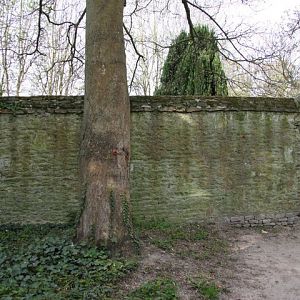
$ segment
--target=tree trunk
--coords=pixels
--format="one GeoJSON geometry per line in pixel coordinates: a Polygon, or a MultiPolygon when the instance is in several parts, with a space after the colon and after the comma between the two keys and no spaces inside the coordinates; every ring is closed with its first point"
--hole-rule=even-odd
{"type": "Polygon", "coordinates": [[[130,241],[130,236],[132,232],[130,219],[129,192],[130,128],[130,108],[126,75],[126,63],[123,32],[123,1],[117,0],[87,0],[86,29],[86,48],[85,97],[82,140],[80,158],[80,163],[84,197],[84,204],[77,231],[78,240],[88,239],[101,246],[105,246],[113,249],[120,248],[126,241],[130,241]]]}

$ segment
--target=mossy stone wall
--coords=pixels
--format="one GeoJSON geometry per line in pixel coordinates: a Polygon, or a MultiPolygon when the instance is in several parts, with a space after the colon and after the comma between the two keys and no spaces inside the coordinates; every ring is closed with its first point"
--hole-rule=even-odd
{"type": "MultiPolygon", "coordinates": [[[[300,212],[300,152],[299,109],[292,99],[249,98],[145,97],[133,97],[131,101],[132,117],[132,138],[131,191],[134,216],[140,219],[158,217],[177,222],[200,221],[213,218],[278,213],[300,212]]],[[[27,223],[66,222],[79,208],[80,199],[78,173],[78,159],[82,106],[83,97],[34,97],[30,98],[0,98],[0,223],[27,223]]]]}

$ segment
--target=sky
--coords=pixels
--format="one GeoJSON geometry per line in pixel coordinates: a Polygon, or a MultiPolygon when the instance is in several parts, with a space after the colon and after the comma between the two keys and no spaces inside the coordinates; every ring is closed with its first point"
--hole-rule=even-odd
{"type": "MultiPolygon", "coordinates": [[[[134,16],[132,24],[129,17],[125,18],[129,29],[133,25],[132,35],[137,41],[138,50],[146,57],[146,61],[144,65],[142,60],[138,63],[143,66],[136,77],[142,80],[149,78],[152,85],[149,89],[152,93],[159,79],[157,74],[159,74],[168,51],[168,47],[160,47],[158,52],[153,41],[163,46],[169,46],[172,40],[183,30],[188,31],[189,29],[184,9],[181,0],[153,0],[149,6],[143,6],[138,14],[134,16]],[[166,2],[170,4],[168,11],[161,14],[161,9],[166,6],[166,2]],[[156,15],[152,12],[156,10],[156,15]]],[[[276,40],[276,35],[283,26],[278,24],[283,20],[286,24],[288,21],[286,10],[300,10],[300,0],[248,0],[249,5],[243,5],[241,0],[189,0],[193,3],[198,3],[207,7],[215,6],[221,4],[220,10],[215,18],[225,30],[231,30],[233,37],[240,29],[241,33],[248,25],[252,31],[257,25],[264,30],[254,30],[252,38],[245,39],[245,42],[251,42],[257,46],[258,42],[265,46],[266,30],[271,31],[276,40]],[[236,26],[242,21],[245,25],[236,26]]],[[[71,2],[71,17],[77,20],[85,5],[85,0],[66,0],[57,2],[64,6],[71,2]]],[[[128,63],[129,79],[135,68],[137,56],[132,46],[127,42],[127,59],[128,63]]],[[[204,15],[195,9],[191,8],[193,24],[208,24],[208,19],[204,15]]],[[[134,6],[137,0],[127,0],[127,5],[125,9],[125,13],[129,14],[134,6]]],[[[138,0],[138,3],[148,4],[150,0],[138,0]]],[[[84,30],[83,29],[81,35],[82,43],[82,48],[84,44],[84,30]]],[[[219,37],[224,38],[219,30],[219,37]]],[[[31,88],[30,92],[38,92],[31,88]]],[[[243,54],[248,49],[242,49],[243,54]]],[[[299,48],[299,62],[300,60],[300,45],[299,48]]],[[[83,72],[79,75],[83,78],[83,72]]]]}
{"type": "MultiPolygon", "coordinates": [[[[254,47],[263,48],[267,40],[274,38],[283,27],[281,22],[288,23],[286,10],[293,10],[297,8],[300,12],[300,0],[249,0],[249,5],[242,4],[242,0],[191,0],[191,2],[200,4],[204,7],[211,7],[206,10],[213,14],[215,18],[223,29],[230,32],[232,36],[237,35],[250,29],[251,33],[242,41],[242,44],[247,44],[254,47]],[[221,4],[220,8],[217,4],[221,4]]],[[[186,15],[181,1],[177,0],[169,1],[170,5],[166,14],[161,13],[161,9],[165,6],[166,1],[157,0],[152,2],[152,5],[142,10],[140,16],[133,21],[133,35],[151,41],[153,40],[153,32],[155,31],[157,40],[160,45],[167,46],[182,30],[189,31],[186,15]],[[153,11],[158,12],[153,15],[153,11]]],[[[192,20],[194,24],[210,24],[215,30],[219,38],[224,38],[224,36],[217,27],[210,23],[208,18],[204,16],[201,12],[191,7],[192,20]]],[[[131,66],[135,67],[135,54],[133,50],[127,54],[129,65],[129,71],[131,66]]],[[[146,72],[146,76],[151,77],[154,73],[149,69],[154,67],[149,62],[146,68],[150,72],[146,72]]],[[[241,47],[241,51],[250,56],[252,55],[251,48],[241,47]]],[[[223,43],[230,52],[235,52],[229,43],[224,41],[223,43]]],[[[125,11],[130,9],[129,5],[134,3],[134,0],[128,0],[128,6],[125,11]]],[[[162,55],[165,59],[168,49],[164,49],[162,55]]],[[[143,51],[143,45],[138,45],[141,52],[143,51]]],[[[152,83],[156,80],[151,79],[152,83]]]]}
{"type": "Polygon", "coordinates": [[[272,23],[278,23],[282,20],[280,19],[285,17],[285,12],[288,10],[292,10],[298,7],[300,10],[300,0],[258,0],[253,3],[253,5],[245,6],[247,5],[237,5],[237,9],[232,10],[232,16],[238,19],[241,18],[245,18],[249,22],[259,22],[265,25],[272,23]]]}
{"type": "Polygon", "coordinates": [[[282,1],[276,0],[269,0],[264,2],[266,3],[262,5],[263,10],[259,14],[258,12],[258,17],[262,19],[264,18],[273,22],[280,22],[281,18],[284,17],[284,13],[288,10],[290,10],[296,8],[296,6],[300,6],[300,0],[286,0],[282,1]]]}
{"type": "MultiPolygon", "coordinates": [[[[218,13],[215,17],[221,25],[224,25],[224,28],[233,27],[242,22],[246,25],[254,25],[271,31],[274,27],[279,26],[282,21],[287,22],[287,11],[295,10],[297,7],[300,12],[300,0],[249,0],[249,5],[242,4],[242,0],[218,0],[214,1],[202,0],[194,1],[190,1],[204,5],[202,7],[216,5],[221,2],[221,6],[218,13]]],[[[149,23],[155,22],[162,35],[167,36],[176,36],[183,28],[188,31],[188,25],[186,19],[186,15],[181,2],[182,1],[175,0],[171,1],[169,12],[165,15],[156,14],[156,17],[149,22],[148,16],[153,15],[153,11],[157,6],[157,11],[160,11],[161,7],[164,7],[165,1],[156,1],[160,4],[153,6],[149,6],[149,10],[141,10],[141,15],[140,19],[144,19],[146,25],[144,29],[145,31],[149,31],[149,23]]],[[[192,19],[195,24],[200,23],[209,23],[209,21],[202,13],[191,7],[192,19]]],[[[141,30],[141,22],[135,22],[138,30],[141,30]]],[[[208,9],[209,13],[214,10],[208,9]]]]}

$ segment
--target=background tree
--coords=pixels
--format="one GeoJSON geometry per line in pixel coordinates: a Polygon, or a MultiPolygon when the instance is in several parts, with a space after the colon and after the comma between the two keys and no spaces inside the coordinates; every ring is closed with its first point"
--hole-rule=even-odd
{"type": "Polygon", "coordinates": [[[84,70],[83,66],[84,54],[83,31],[79,24],[74,31],[74,22],[68,20],[78,18],[78,11],[79,3],[72,4],[69,0],[59,2],[54,0],[45,1],[31,0],[0,0],[0,89],[3,95],[40,94],[49,95],[65,95],[83,93],[84,70]],[[72,48],[75,31],[76,33],[76,51],[72,48]],[[38,9],[40,4],[42,9],[38,9]],[[75,57],[80,59],[73,59],[75,57]]]}
{"type": "Polygon", "coordinates": [[[28,57],[20,54],[25,53],[28,49],[30,47],[32,34],[31,28],[32,22],[26,16],[30,7],[30,3],[27,1],[5,1],[0,4],[0,90],[6,95],[19,95],[23,84],[35,58],[36,57],[28,57]]]}
{"type": "Polygon", "coordinates": [[[154,23],[152,24],[142,19],[139,24],[140,31],[136,34],[134,42],[138,44],[138,47],[141,59],[139,60],[138,64],[134,61],[135,57],[134,49],[132,49],[132,45],[129,40],[126,44],[127,62],[127,70],[129,77],[129,92],[136,95],[153,95],[154,90],[159,84],[160,75],[164,60],[163,54],[163,50],[158,44],[158,30],[156,22],[155,23],[156,18],[154,18],[154,23]],[[149,42],[148,38],[145,34],[146,31],[150,32],[151,38],[151,45],[149,42]],[[135,77],[131,75],[135,73],[135,77]]]}
{"type": "Polygon", "coordinates": [[[51,18],[56,22],[45,23],[44,27],[48,29],[44,31],[40,46],[40,50],[44,55],[39,55],[32,67],[33,71],[30,75],[30,79],[34,83],[39,94],[48,95],[68,95],[71,93],[84,93],[84,89],[83,85],[84,79],[84,71],[83,54],[84,42],[80,40],[82,37],[78,35],[79,45],[80,49],[79,54],[82,59],[70,59],[70,55],[72,52],[72,45],[66,41],[66,36],[70,35],[68,39],[71,38],[69,30],[70,23],[64,21],[68,18],[66,14],[74,15],[76,7],[60,3],[54,1],[48,9],[51,14],[51,18]],[[54,25],[56,24],[63,24],[60,26],[54,25]]]}
{"type": "MultiPolygon", "coordinates": [[[[279,91],[285,89],[287,79],[287,95],[296,92],[294,79],[298,80],[295,72],[299,65],[299,47],[297,42],[299,38],[299,10],[291,11],[282,20],[277,28],[268,23],[268,28],[254,26],[252,21],[257,13],[253,11],[249,15],[250,23],[243,14],[244,22],[238,23],[235,8],[261,10],[262,1],[246,1],[217,0],[212,2],[207,0],[195,1],[168,1],[148,0],[128,1],[124,16],[125,39],[127,58],[127,66],[130,94],[151,95],[158,89],[163,64],[172,41],[182,30],[189,31],[193,20],[207,24],[214,30],[220,55],[226,75],[229,93],[233,95],[285,95],[279,91]],[[294,65],[294,71],[278,80],[279,76],[274,76],[280,69],[280,63],[275,61],[281,50],[280,56],[288,63],[287,67],[294,65]],[[288,57],[290,51],[284,52],[287,40],[294,44],[293,56],[288,57]],[[264,40],[267,35],[281,42],[276,44],[277,49],[264,40]],[[139,54],[136,61],[136,49],[139,54]],[[133,41],[136,47],[131,47],[133,41]],[[283,44],[281,36],[285,39],[283,44]],[[264,92],[269,86],[269,91],[264,92]],[[276,93],[272,94],[275,87],[276,93]]],[[[80,15],[84,11],[85,1],[77,0],[58,1],[54,0],[0,0],[0,84],[3,95],[62,94],[84,94],[84,44],[85,18],[80,15]],[[39,47],[35,46],[38,39],[39,47]],[[37,17],[42,12],[41,18],[37,17]]]]}
{"type": "Polygon", "coordinates": [[[228,95],[227,82],[220,58],[215,33],[206,26],[198,26],[193,28],[193,36],[182,31],[179,36],[173,41],[163,68],[161,79],[161,85],[155,93],[157,95],[216,95],[221,96],[228,95]]]}
{"type": "Polygon", "coordinates": [[[234,62],[229,63],[227,62],[225,66],[226,74],[230,77],[229,84],[230,95],[247,96],[282,97],[294,97],[300,93],[300,49],[298,41],[300,37],[297,27],[297,19],[291,18],[299,16],[296,13],[291,16],[287,14],[287,19],[292,20],[285,26],[282,24],[275,28],[275,33],[262,37],[263,45],[261,52],[268,48],[272,55],[258,64],[238,64],[234,62]]]}

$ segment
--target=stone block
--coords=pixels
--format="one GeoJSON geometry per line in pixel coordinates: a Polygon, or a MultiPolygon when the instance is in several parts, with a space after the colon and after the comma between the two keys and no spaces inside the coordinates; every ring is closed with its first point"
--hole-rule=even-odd
{"type": "Polygon", "coordinates": [[[254,215],[248,215],[244,217],[245,221],[248,221],[254,219],[254,215]]]}
{"type": "Polygon", "coordinates": [[[293,222],[297,221],[297,217],[288,217],[287,220],[289,222],[293,222]]]}
{"type": "Polygon", "coordinates": [[[259,221],[255,219],[253,219],[248,221],[250,222],[248,223],[253,224],[258,224],[259,221]]]}
{"type": "Polygon", "coordinates": [[[297,215],[297,213],[286,213],[286,217],[288,218],[293,217],[297,215]]]}
{"type": "Polygon", "coordinates": [[[269,222],[271,223],[264,223],[263,226],[274,226],[277,224],[275,223],[269,222]]]}
{"type": "Polygon", "coordinates": [[[260,214],[256,216],[255,215],[255,219],[260,220],[262,220],[266,218],[265,214],[260,214]]]}
{"type": "Polygon", "coordinates": [[[275,218],[275,214],[273,213],[269,213],[265,215],[266,217],[266,218],[270,219],[274,219],[275,218]]]}
{"type": "Polygon", "coordinates": [[[266,219],[262,220],[263,225],[264,224],[267,224],[271,222],[271,219],[266,219]]]}
{"type": "Polygon", "coordinates": [[[224,219],[224,223],[230,223],[230,218],[226,217],[224,217],[223,221],[224,219]]]}
{"type": "Polygon", "coordinates": [[[284,218],[277,219],[278,222],[285,222],[289,219],[286,217],[284,218]]]}
{"type": "Polygon", "coordinates": [[[244,222],[244,216],[237,216],[235,217],[231,217],[230,220],[231,223],[240,223],[244,222]]]}

